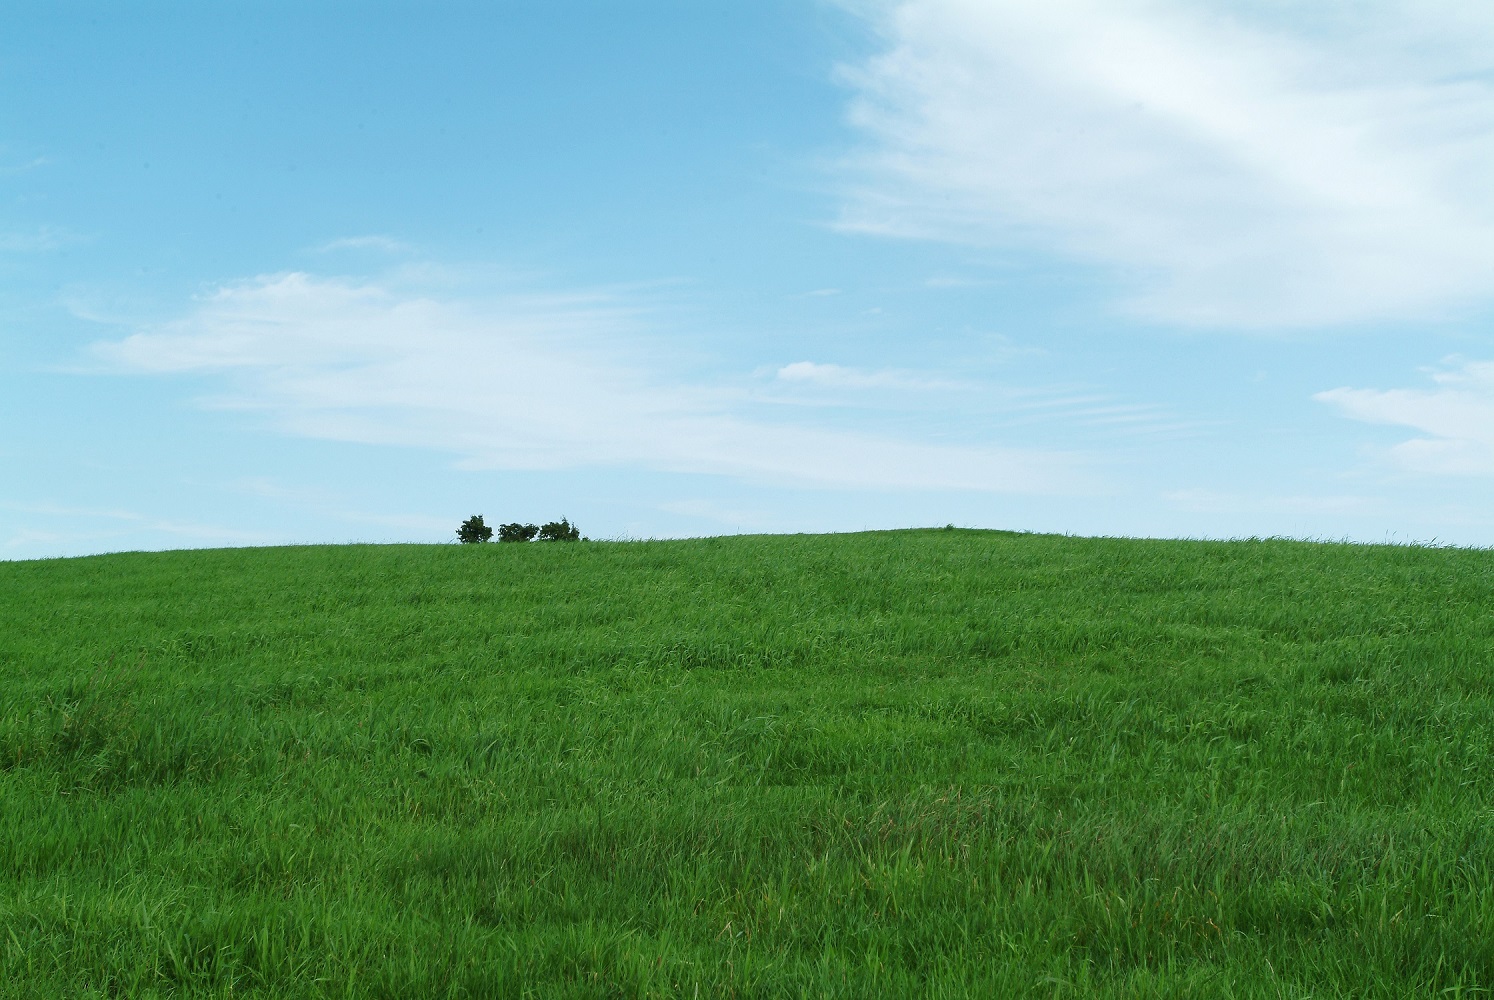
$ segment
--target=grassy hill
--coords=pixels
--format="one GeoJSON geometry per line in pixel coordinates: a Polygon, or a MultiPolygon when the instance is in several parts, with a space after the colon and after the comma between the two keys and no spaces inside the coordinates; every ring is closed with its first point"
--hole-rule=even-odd
{"type": "Polygon", "coordinates": [[[1474,996],[1494,985],[1494,552],[1273,542],[1157,542],[935,530],[839,535],[513,546],[349,546],[185,552],[0,564],[0,997],[351,997],[1474,996]]]}

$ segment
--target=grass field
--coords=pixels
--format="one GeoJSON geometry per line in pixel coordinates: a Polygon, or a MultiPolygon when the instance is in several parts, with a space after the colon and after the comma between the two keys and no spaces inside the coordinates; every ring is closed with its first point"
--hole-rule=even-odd
{"type": "Polygon", "coordinates": [[[1161,542],[926,530],[864,534],[548,545],[350,546],[184,552],[0,564],[0,997],[1388,997],[1487,995],[1494,975],[1494,551],[1269,542],[1161,542]]]}

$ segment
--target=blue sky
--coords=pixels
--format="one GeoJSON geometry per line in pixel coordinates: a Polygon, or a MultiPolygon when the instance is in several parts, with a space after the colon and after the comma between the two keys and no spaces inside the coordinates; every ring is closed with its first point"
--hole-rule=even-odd
{"type": "Polygon", "coordinates": [[[1269,536],[1494,545],[1494,7],[1456,0],[1316,4],[1166,0],[757,0],[732,5],[691,2],[11,4],[0,47],[0,559],[193,546],[356,541],[448,541],[466,515],[537,522],[567,515],[592,537],[651,537],[943,525],[1149,536],[1269,536]]]}

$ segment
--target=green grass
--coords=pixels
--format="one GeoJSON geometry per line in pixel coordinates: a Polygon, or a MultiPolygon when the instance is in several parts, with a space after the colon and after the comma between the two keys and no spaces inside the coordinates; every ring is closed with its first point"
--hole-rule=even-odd
{"type": "Polygon", "coordinates": [[[317,547],[121,555],[0,565],[0,996],[531,997],[1390,997],[1488,995],[1494,973],[1494,552],[1273,541],[1157,542],[935,530],[862,534],[560,545],[317,547]]]}

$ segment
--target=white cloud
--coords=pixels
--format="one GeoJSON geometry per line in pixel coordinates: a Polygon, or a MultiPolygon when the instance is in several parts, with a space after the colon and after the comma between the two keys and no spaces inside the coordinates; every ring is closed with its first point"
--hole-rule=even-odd
{"type": "Polygon", "coordinates": [[[688,499],[668,502],[659,505],[660,510],[729,526],[739,530],[766,531],[782,527],[782,519],[761,510],[741,508],[724,505],[710,499],[688,499]]]}
{"type": "Polygon", "coordinates": [[[16,152],[0,143],[0,177],[6,177],[22,175],[52,165],[54,161],[51,157],[43,155],[22,155],[18,157],[16,152]]]}
{"type": "Polygon", "coordinates": [[[64,540],[72,542],[104,541],[143,531],[166,534],[198,543],[235,544],[264,544],[275,540],[273,535],[212,524],[165,519],[132,511],[112,508],[90,508],[51,504],[2,503],[0,509],[55,519],[67,519],[71,528],[64,534],[47,530],[23,529],[5,543],[7,548],[21,548],[31,543],[64,540]],[[87,526],[78,530],[79,521],[87,522],[87,526]]]}
{"type": "Polygon", "coordinates": [[[371,234],[334,239],[313,248],[314,252],[327,253],[345,250],[372,250],[388,253],[399,253],[411,249],[408,244],[387,235],[371,234]]]}
{"type": "MultiPolygon", "coordinates": [[[[885,369],[873,370],[801,360],[781,367],[774,372],[774,386],[781,391],[766,398],[782,404],[841,407],[853,403],[868,410],[879,406],[904,413],[919,410],[970,415],[977,413],[1008,430],[1038,425],[1061,426],[1070,439],[1086,437],[1092,440],[1165,436],[1173,438],[1196,434],[1201,426],[1197,421],[1181,418],[1165,406],[1124,401],[1075,386],[1021,387],[1003,386],[984,380],[951,378],[936,374],[885,369]]],[[[1033,354],[1031,349],[1005,347],[993,353],[996,358],[1033,354]]]]}
{"type": "Polygon", "coordinates": [[[1152,317],[1196,325],[1293,326],[1433,315],[1494,296],[1494,136],[1494,7],[1455,0],[1384,0],[1359,4],[1209,3],[1196,0],[910,0],[874,4],[847,0],[879,26],[886,51],[842,74],[856,92],[849,116],[871,143],[850,165],[851,190],[842,222],[848,228],[906,236],[1012,245],[1024,242],[1115,267],[1140,290],[1130,306],[1152,317]]]}
{"type": "Polygon", "coordinates": [[[3,544],[0,544],[0,549],[11,550],[24,550],[37,546],[54,546],[58,543],[70,542],[75,539],[68,533],[57,531],[42,531],[31,529],[22,529],[10,535],[3,544]]]}
{"type": "Polygon", "coordinates": [[[627,354],[625,345],[645,335],[635,309],[601,295],[503,296],[481,300],[440,299],[383,286],[284,273],[222,288],[178,321],[94,346],[94,354],[119,371],[212,377],[224,389],[203,400],[205,405],[262,412],[283,432],[318,438],[449,450],[466,468],[511,469],[628,466],[661,471],[717,474],[773,483],[880,489],[941,489],[1001,492],[1047,492],[1080,489],[1084,479],[1074,455],[1008,447],[933,443],[770,420],[747,412],[741,392],[674,380],[645,368],[627,354]]]}
{"type": "Polygon", "coordinates": [[[946,275],[936,275],[925,280],[924,286],[933,289],[960,289],[982,287],[991,284],[988,280],[946,275]]]}
{"type": "Polygon", "coordinates": [[[1410,471],[1439,474],[1494,475],[1494,361],[1454,362],[1449,368],[1431,373],[1432,388],[1380,390],[1343,387],[1316,394],[1315,399],[1334,405],[1347,417],[1371,423],[1409,427],[1424,434],[1393,446],[1389,451],[1390,459],[1410,471]]]}
{"type": "Polygon", "coordinates": [[[955,384],[945,380],[927,378],[896,371],[870,371],[833,364],[800,361],[783,366],[776,371],[776,378],[780,381],[813,385],[827,388],[868,389],[938,390],[956,388],[955,384]]]}
{"type": "Polygon", "coordinates": [[[1232,493],[1203,489],[1189,489],[1163,493],[1161,498],[1178,510],[1197,513],[1222,514],[1282,514],[1345,515],[1377,511],[1382,505],[1368,497],[1349,495],[1281,495],[1232,493]]]}
{"type": "Polygon", "coordinates": [[[268,477],[255,476],[242,478],[219,486],[228,492],[259,498],[289,506],[312,510],[341,521],[407,529],[428,534],[445,534],[451,518],[439,518],[422,514],[361,511],[350,507],[351,498],[339,492],[325,489],[286,485],[268,477]]]}
{"type": "Polygon", "coordinates": [[[0,232],[0,252],[9,253],[41,253],[59,249],[84,242],[84,238],[69,231],[48,226],[43,226],[31,231],[22,232],[16,231],[0,232]]]}

